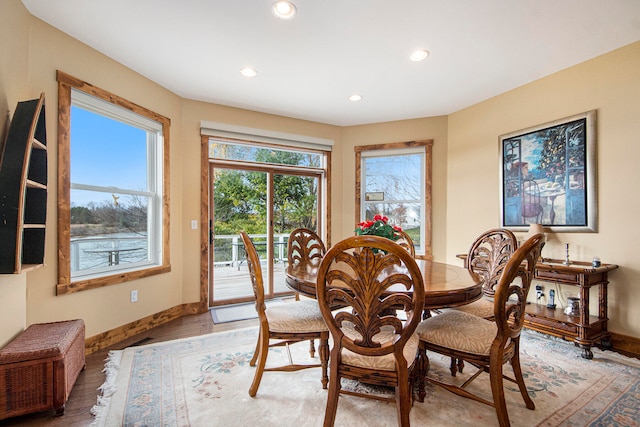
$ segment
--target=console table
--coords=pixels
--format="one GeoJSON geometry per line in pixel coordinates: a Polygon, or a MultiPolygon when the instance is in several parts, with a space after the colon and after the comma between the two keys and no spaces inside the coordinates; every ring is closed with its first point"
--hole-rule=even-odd
{"type": "MultiPolygon", "coordinates": [[[[576,343],[582,350],[582,358],[593,359],[591,347],[598,342],[606,349],[612,348],[610,340],[611,335],[608,331],[607,326],[608,319],[607,315],[608,273],[618,268],[616,264],[602,264],[598,267],[593,267],[591,263],[575,261],[571,261],[569,265],[565,265],[562,260],[544,258],[536,264],[534,272],[534,280],[578,287],[580,310],[579,316],[568,315],[564,313],[562,307],[548,308],[546,304],[527,303],[525,317],[525,327],[565,339],[576,343]],[[598,287],[598,310],[597,315],[591,315],[589,310],[590,292],[591,287],[598,287]]],[[[466,254],[461,254],[456,256],[464,260],[466,268],[466,254]]]]}
{"type": "Polygon", "coordinates": [[[595,343],[600,342],[603,347],[608,349],[612,348],[610,340],[611,335],[607,329],[607,310],[608,272],[618,268],[615,264],[602,264],[598,267],[592,267],[591,263],[573,261],[568,265],[563,264],[563,260],[543,259],[536,264],[534,276],[535,280],[573,286],[579,289],[580,312],[578,316],[566,315],[560,307],[552,309],[543,304],[528,304],[525,316],[525,326],[530,329],[556,336],[574,342],[582,348],[582,358],[593,359],[591,348],[595,343]],[[598,310],[597,315],[590,315],[589,306],[591,287],[598,287],[598,310]]]}

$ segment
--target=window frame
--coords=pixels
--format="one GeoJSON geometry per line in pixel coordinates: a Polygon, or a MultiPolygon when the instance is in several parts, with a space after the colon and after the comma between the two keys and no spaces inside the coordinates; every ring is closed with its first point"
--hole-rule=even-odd
{"type": "Polygon", "coordinates": [[[362,182],[363,162],[366,157],[372,157],[362,153],[373,151],[377,151],[381,152],[388,151],[390,155],[395,155],[402,154],[403,150],[407,154],[416,154],[415,148],[424,149],[424,198],[423,202],[424,210],[423,214],[424,242],[423,246],[424,254],[415,255],[417,259],[433,260],[432,239],[432,152],[433,140],[421,140],[419,141],[414,141],[357,146],[354,147],[356,160],[355,183],[356,190],[355,225],[361,221],[363,192],[362,194],[362,182]]]}
{"type": "Polygon", "coordinates": [[[170,119],[138,105],[116,95],[87,83],[58,70],[57,74],[58,88],[58,283],[56,289],[58,295],[76,292],[124,282],[171,271],[169,249],[170,245],[169,226],[169,173],[170,119]],[[154,239],[158,242],[151,247],[155,250],[161,248],[162,253],[155,264],[105,272],[99,275],[75,279],[71,275],[70,211],[71,207],[70,195],[71,187],[70,141],[72,96],[72,90],[94,97],[121,109],[127,110],[159,124],[162,132],[162,141],[158,141],[160,160],[162,170],[156,170],[156,196],[161,195],[159,210],[149,210],[148,215],[153,216],[155,212],[160,211],[162,216],[158,229],[159,235],[149,236],[150,241],[154,239]]]}

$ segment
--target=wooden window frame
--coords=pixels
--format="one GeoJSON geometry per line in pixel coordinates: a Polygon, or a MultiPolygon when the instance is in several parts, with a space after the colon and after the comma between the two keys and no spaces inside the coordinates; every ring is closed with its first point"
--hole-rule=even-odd
{"type": "Polygon", "coordinates": [[[58,91],[58,215],[58,283],[56,289],[57,295],[82,291],[142,278],[171,271],[170,260],[169,212],[170,202],[169,193],[170,119],[120,97],[60,71],[57,71],[58,91]],[[98,277],[73,281],[71,277],[70,252],[70,145],[72,89],[76,89],[97,98],[133,112],[157,122],[161,124],[163,136],[162,183],[162,251],[161,264],[130,271],[120,271],[98,277]]]}
{"type": "Polygon", "coordinates": [[[356,160],[355,175],[356,190],[355,211],[355,225],[361,221],[361,184],[362,162],[362,152],[366,151],[381,150],[390,150],[407,149],[419,147],[424,147],[425,153],[425,186],[424,191],[425,196],[424,205],[425,211],[424,216],[425,220],[424,229],[424,255],[416,255],[416,258],[428,260],[433,260],[432,237],[432,154],[433,140],[421,140],[414,141],[357,146],[354,147],[356,160]]]}

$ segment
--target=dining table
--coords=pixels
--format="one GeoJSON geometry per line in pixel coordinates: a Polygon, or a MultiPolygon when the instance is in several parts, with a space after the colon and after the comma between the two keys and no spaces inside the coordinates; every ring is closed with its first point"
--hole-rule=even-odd
{"type": "MultiPolygon", "coordinates": [[[[420,259],[415,259],[422,274],[425,293],[424,311],[466,305],[481,298],[483,293],[481,277],[461,266],[420,259]]],[[[304,262],[288,265],[285,272],[287,286],[292,290],[308,297],[316,299],[316,281],[319,263],[304,262]]],[[[404,289],[390,289],[390,291],[399,291],[404,289]]]]}

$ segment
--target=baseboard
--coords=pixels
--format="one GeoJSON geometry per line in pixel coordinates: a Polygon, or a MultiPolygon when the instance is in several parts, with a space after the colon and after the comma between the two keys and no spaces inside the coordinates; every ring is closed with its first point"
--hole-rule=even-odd
{"type": "Polygon", "coordinates": [[[85,339],[85,354],[90,354],[94,352],[110,346],[131,337],[149,330],[153,328],[186,315],[201,313],[207,309],[202,310],[202,304],[198,302],[179,305],[119,327],[85,339]]]}
{"type": "Polygon", "coordinates": [[[611,332],[611,342],[614,349],[623,353],[628,356],[638,358],[640,359],[640,338],[633,337],[615,333],[611,332]]]}

